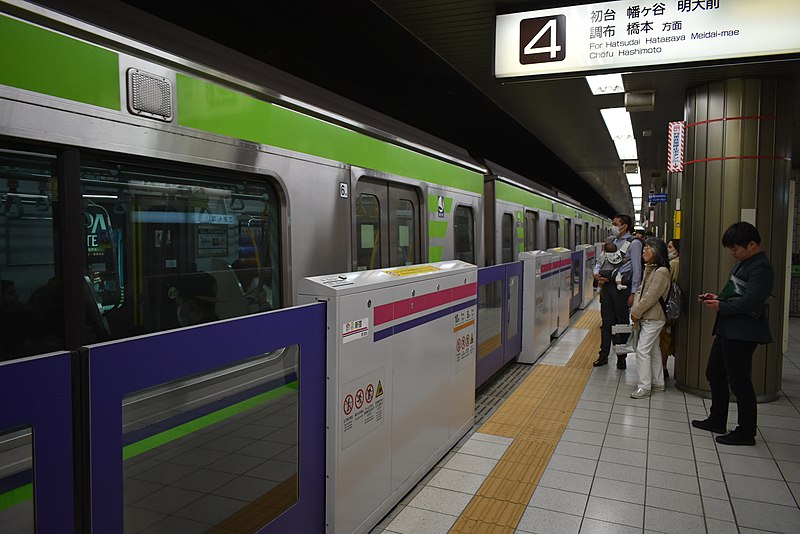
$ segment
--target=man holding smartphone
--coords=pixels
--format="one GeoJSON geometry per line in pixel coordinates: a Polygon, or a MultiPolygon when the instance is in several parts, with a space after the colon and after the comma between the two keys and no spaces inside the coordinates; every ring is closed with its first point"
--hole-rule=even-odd
{"type": "Polygon", "coordinates": [[[751,223],[737,222],[730,226],[723,235],[722,243],[737,261],[724,288],[719,294],[705,293],[697,296],[704,307],[718,314],[712,331],[715,337],[710,353],[705,375],[711,387],[712,403],[708,419],[691,421],[694,427],[722,434],[716,437],[717,443],[729,445],[754,445],[757,425],[756,399],[752,381],[752,357],[757,345],[772,342],[768,321],[768,299],[772,291],[774,280],[772,265],[760,245],[761,241],[759,232],[751,223]],[[729,398],[729,387],[736,397],[738,412],[738,426],[728,433],[726,428],[729,398]]]}

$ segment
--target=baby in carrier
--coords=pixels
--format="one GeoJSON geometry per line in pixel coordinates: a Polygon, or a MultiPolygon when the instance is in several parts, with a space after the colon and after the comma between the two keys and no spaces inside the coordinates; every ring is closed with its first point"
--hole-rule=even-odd
{"type": "Polygon", "coordinates": [[[616,283],[618,290],[622,290],[628,287],[622,284],[622,274],[619,272],[623,262],[623,258],[613,241],[606,241],[603,248],[604,254],[603,262],[599,271],[599,275],[609,280],[613,279],[616,283]]]}

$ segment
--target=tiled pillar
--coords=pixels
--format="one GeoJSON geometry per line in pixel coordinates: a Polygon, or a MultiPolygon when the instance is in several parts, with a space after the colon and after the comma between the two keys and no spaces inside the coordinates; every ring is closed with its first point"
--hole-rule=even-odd
{"type": "Polygon", "coordinates": [[[710,391],[705,375],[715,315],[702,307],[695,297],[702,292],[718,292],[725,284],[735,260],[720,244],[721,236],[730,224],[743,220],[753,223],[762,235],[762,246],[772,262],[775,271],[774,300],[769,307],[771,331],[775,342],[757,349],[753,361],[753,381],[759,401],[774,400],[781,386],[783,341],[787,311],[786,287],[789,243],[788,214],[794,86],[792,81],[775,79],[730,79],[697,87],[687,92],[685,108],[686,132],[685,162],[681,190],[681,212],[682,216],[680,282],[685,300],[677,331],[675,377],[679,389],[710,397],[710,391]]]}

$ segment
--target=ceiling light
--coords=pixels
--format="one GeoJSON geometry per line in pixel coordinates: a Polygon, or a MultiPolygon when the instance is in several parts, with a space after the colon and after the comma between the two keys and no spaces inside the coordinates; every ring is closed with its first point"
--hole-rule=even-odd
{"type": "Polygon", "coordinates": [[[626,174],[626,177],[628,182],[630,186],[641,186],[641,178],[640,174],[637,172],[635,173],[630,173],[626,174]]]}
{"type": "Polygon", "coordinates": [[[623,87],[622,75],[618,73],[619,74],[610,74],[590,76],[585,77],[587,82],[593,95],[604,94],[624,93],[624,85],[623,87]]]}
{"type": "Polygon", "coordinates": [[[632,197],[637,198],[642,198],[642,186],[631,186],[630,188],[632,197]]]}
{"type": "Polygon", "coordinates": [[[606,108],[600,110],[610,135],[615,144],[620,160],[633,160],[638,159],[636,147],[636,142],[634,137],[629,113],[623,108],[606,108]]]}

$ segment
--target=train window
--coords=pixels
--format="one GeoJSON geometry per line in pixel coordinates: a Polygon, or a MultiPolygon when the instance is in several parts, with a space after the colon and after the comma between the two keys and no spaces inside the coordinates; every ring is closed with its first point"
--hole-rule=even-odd
{"type": "Polygon", "coordinates": [[[34,478],[33,474],[34,464],[32,432],[32,428],[28,426],[0,434],[0,489],[0,531],[5,532],[35,532],[34,519],[34,478]]]}
{"type": "Polygon", "coordinates": [[[475,265],[475,260],[474,245],[475,241],[474,236],[474,218],[472,208],[464,206],[458,206],[455,208],[454,219],[455,258],[475,265]]]}
{"type": "Polygon", "coordinates": [[[416,253],[418,249],[415,236],[418,235],[415,228],[417,217],[415,211],[415,205],[410,199],[402,198],[397,198],[393,203],[393,212],[391,215],[395,222],[392,226],[392,241],[395,245],[393,251],[392,266],[403,265],[412,265],[419,262],[416,253]]]}
{"type": "Polygon", "coordinates": [[[179,380],[127,395],[122,401],[124,532],[141,532],[141,525],[148,524],[150,532],[212,531],[225,532],[256,532],[296,503],[299,497],[299,397],[301,385],[298,381],[299,346],[290,346],[234,365],[179,380]]]}
{"type": "Polygon", "coordinates": [[[580,224],[576,224],[574,228],[574,243],[575,247],[582,244],[583,242],[583,228],[580,224]]]}
{"type": "Polygon", "coordinates": [[[54,156],[0,150],[0,230],[2,241],[0,256],[0,321],[3,333],[0,337],[0,361],[56,350],[64,347],[64,314],[58,245],[60,241],[57,193],[58,187],[55,170],[56,160],[54,156]]]}
{"type": "Polygon", "coordinates": [[[514,217],[510,214],[507,213],[502,215],[501,226],[501,263],[508,263],[514,261],[513,237],[514,227],[514,217]]]}
{"type": "Polygon", "coordinates": [[[547,221],[546,227],[547,231],[546,240],[547,238],[547,248],[555,248],[559,246],[559,222],[554,220],[547,221]]]}
{"type": "Polygon", "coordinates": [[[572,223],[571,219],[565,219],[564,234],[564,248],[572,248],[571,242],[573,237],[572,234],[572,223]]]}
{"type": "Polygon", "coordinates": [[[418,195],[415,189],[398,184],[361,178],[356,187],[354,253],[356,270],[366,270],[414,264],[422,261],[419,222],[419,204],[418,195]]]}
{"type": "Polygon", "coordinates": [[[590,238],[590,234],[589,225],[588,223],[584,223],[584,229],[583,233],[584,239],[581,243],[585,243],[589,244],[595,242],[589,240],[590,238]]]}
{"type": "Polygon", "coordinates": [[[531,211],[526,211],[525,216],[525,251],[531,251],[536,250],[537,244],[538,218],[538,213],[531,211]]]}
{"type": "Polygon", "coordinates": [[[82,199],[86,231],[86,260],[84,289],[94,312],[90,318],[88,340],[113,339],[279,308],[281,291],[278,233],[278,208],[275,194],[264,178],[207,175],[108,162],[86,162],[81,168],[82,199]]]}
{"type": "Polygon", "coordinates": [[[356,253],[357,261],[356,270],[369,270],[382,267],[380,243],[381,229],[381,212],[379,199],[374,195],[361,193],[356,200],[356,253]]]}
{"type": "Polygon", "coordinates": [[[596,235],[596,227],[594,226],[592,226],[590,232],[590,243],[593,244],[597,242],[596,235]]]}

